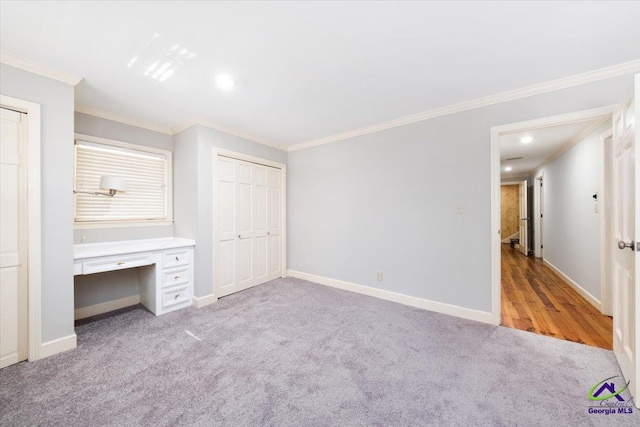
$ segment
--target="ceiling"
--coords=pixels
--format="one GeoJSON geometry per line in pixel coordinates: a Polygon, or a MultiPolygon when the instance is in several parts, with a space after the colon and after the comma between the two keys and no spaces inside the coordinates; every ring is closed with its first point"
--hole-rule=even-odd
{"type": "Polygon", "coordinates": [[[500,150],[501,178],[505,179],[517,177],[529,176],[541,165],[565,149],[587,130],[591,130],[605,121],[601,118],[590,120],[514,133],[500,136],[500,150]],[[532,138],[531,142],[527,143],[522,142],[523,136],[532,138]],[[511,167],[512,171],[506,171],[505,167],[511,167]],[[521,159],[507,160],[518,157],[524,157],[521,159]]]}
{"type": "Polygon", "coordinates": [[[222,2],[15,2],[3,0],[0,4],[0,49],[84,77],[76,92],[76,104],[167,127],[175,126],[196,116],[247,134],[283,145],[301,143],[465,101],[635,60],[640,57],[640,3],[556,2],[525,3],[489,2],[222,2]],[[237,79],[237,89],[226,93],[215,88],[214,77],[218,73],[229,73],[237,79]],[[163,81],[153,77],[161,65],[168,62],[174,73],[163,81]],[[161,61],[153,73],[144,74],[157,61],[161,61]]]}

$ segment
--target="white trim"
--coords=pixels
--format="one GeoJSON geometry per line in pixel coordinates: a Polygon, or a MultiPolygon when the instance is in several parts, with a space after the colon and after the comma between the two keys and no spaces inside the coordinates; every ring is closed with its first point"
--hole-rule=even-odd
{"type": "Polygon", "coordinates": [[[501,314],[501,259],[500,212],[500,135],[540,128],[584,121],[609,116],[615,111],[615,106],[604,107],[537,119],[492,127],[490,131],[491,135],[490,149],[491,161],[491,259],[491,268],[492,280],[491,284],[492,302],[492,316],[495,322],[500,322],[501,314]]]}
{"type": "Polygon", "coordinates": [[[0,95],[0,105],[21,110],[27,114],[27,147],[28,153],[27,157],[28,219],[27,231],[28,235],[28,331],[29,336],[28,343],[28,359],[32,361],[40,358],[41,332],[41,221],[41,108],[38,104],[3,95],[0,95]]]}
{"type": "Polygon", "coordinates": [[[500,324],[493,321],[491,313],[426,299],[407,295],[385,290],[338,280],[292,270],[288,270],[288,276],[343,290],[365,295],[401,304],[461,318],[496,325],[500,324]]]}
{"type": "Polygon", "coordinates": [[[544,178],[544,171],[539,171],[534,177],[533,183],[534,191],[533,203],[534,217],[534,257],[541,258],[543,253],[543,249],[541,243],[543,235],[541,231],[543,210],[542,195],[544,194],[541,190],[541,183],[543,186],[544,178]]]}
{"type": "MultiPolygon", "coordinates": [[[[121,228],[147,226],[163,226],[172,225],[174,221],[173,204],[173,155],[172,151],[136,144],[97,137],[89,135],[76,133],[74,136],[74,142],[80,140],[80,141],[91,142],[139,151],[163,155],[167,162],[166,189],[166,207],[167,217],[164,219],[142,221],[138,220],[108,221],[75,221],[76,205],[76,199],[74,196],[74,229],[90,229],[113,228],[121,228]]],[[[74,160],[74,189],[76,188],[75,177],[75,157],[74,160]]]]}
{"type": "Polygon", "coordinates": [[[85,106],[75,105],[75,112],[100,118],[137,127],[168,135],[173,135],[170,128],[150,122],[127,117],[117,114],[101,110],[96,108],[85,106]]]}
{"type": "Polygon", "coordinates": [[[213,222],[213,248],[214,248],[212,265],[213,275],[213,293],[216,299],[218,294],[217,271],[218,228],[217,225],[217,206],[218,176],[217,157],[221,156],[277,168],[281,170],[281,190],[282,194],[281,209],[282,216],[281,221],[281,252],[282,256],[281,265],[282,278],[287,277],[287,219],[286,215],[287,209],[287,200],[286,196],[287,192],[286,183],[287,185],[286,164],[281,163],[224,149],[213,147],[212,152],[212,158],[213,176],[214,182],[212,200],[213,222]]]}
{"type": "Polygon", "coordinates": [[[193,306],[196,308],[201,308],[212,304],[218,301],[218,299],[215,294],[211,294],[203,297],[193,297],[193,306]]]}
{"type": "Polygon", "coordinates": [[[609,178],[606,173],[612,166],[606,155],[607,151],[611,152],[612,144],[608,150],[605,141],[613,136],[612,127],[600,135],[601,160],[602,159],[600,183],[600,189],[597,200],[601,231],[600,235],[601,247],[601,303],[600,310],[604,315],[613,316],[613,292],[612,267],[613,247],[611,244],[611,237],[608,232],[610,227],[610,220],[608,207],[610,196],[607,191],[610,187],[609,178]]]}
{"type": "Polygon", "coordinates": [[[248,140],[280,150],[287,151],[287,146],[273,142],[230,128],[218,123],[204,119],[200,117],[195,118],[192,118],[182,123],[171,128],[172,134],[176,134],[195,125],[199,125],[213,129],[248,140]]]}
{"type": "Polygon", "coordinates": [[[138,295],[131,296],[96,304],[80,308],[74,310],[74,319],[78,320],[109,312],[123,308],[139,304],[140,302],[140,296],[138,295]]]}
{"type": "Polygon", "coordinates": [[[590,125],[581,132],[575,136],[557,151],[543,161],[540,165],[536,167],[534,171],[534,175],[539,174],[543,168],[561,156],[570,149],[577,144],[585,139],[589,135],[606,122],[611,120],[611,114],[608,114],[600,118],[602,119],[595,122],[590,125]]]}
{"type": "Polygon", "coordinates": [[[47,357],[73,349],[77,347],[77,337],[75,333],[67,336],[43,343],[40,347],[40,357],[43,358],[47,357]]]}
{"type": "Polygon", "coordinates": [[[174,224],[174,220],[156,220],[138,221],[134,220],[132,221],[122,221],[80,222],[74,222],[74,229],[78,230],[83,229],[96,229],[109,228],[150,227],[169,226],[174,224]]]}
{"type": "Polygon", "coordinates": [[[377,132],[461,112],[542,94],[624,75],[640,72],[640,59],[629,62],[543,83],[500,93],[431,110],[374,125],[353,130],[293,145],[288,147],[288,151],[295,151],[377,132]]]}
{"type": "Polygon", "coordinates": [[[4,51],[0,51],[0,62],[10,66],[30,72],[75,86],[79,84],[83,79],[83,77],[57,69],[41,63],[22,57],[4,51]]]}
{"type": "Polygon", "coordinates": [[[543,263],[548,267],[565,282],[597,309],[600,310],[600,301],[578,284],[569,277],[548,261],[545,259],[543,259],[543,263]]]}
{"type": "Polygon", "coordinates": [[[91,142],[123,148],[132,150],[141,151],[168,156],[166,157],[171,158],[172,153],[171,151],[134,143],[120,141],[98,137],[93,136],[84,134],[74,133],[74,142],[80,140],[80,141],[91,142]]]}

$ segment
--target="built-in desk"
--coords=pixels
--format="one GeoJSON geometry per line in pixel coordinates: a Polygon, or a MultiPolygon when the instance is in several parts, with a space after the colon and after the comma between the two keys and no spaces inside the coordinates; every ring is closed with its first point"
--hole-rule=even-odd
{"type": "Polygon", "coordinates": [[[193,240],[178,238],[163,238],[161,239],[150,239],[74,245],[74,275],[84,275],[139,267],[140,289],[140,302],[154,314],[159,315],[192,305],[194,269],[193,256],[195,243],[193,240]]]}

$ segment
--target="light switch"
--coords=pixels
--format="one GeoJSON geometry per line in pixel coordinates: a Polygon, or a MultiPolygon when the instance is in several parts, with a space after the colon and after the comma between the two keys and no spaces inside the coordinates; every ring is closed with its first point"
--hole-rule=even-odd
{"type": "Polygon", "coordinates": [[[455,209],[455,213],[458,214],[463,214],[463,204],[461,203],[457,204],[456,203],[455,209]]]}

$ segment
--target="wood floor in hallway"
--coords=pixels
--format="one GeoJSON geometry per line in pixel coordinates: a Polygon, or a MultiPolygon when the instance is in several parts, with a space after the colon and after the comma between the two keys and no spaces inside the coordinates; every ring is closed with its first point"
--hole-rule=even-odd
{"type": "Polygon", "coordinates": [[[502,244],[502,325],[508,327],[554,337],[606,349],[612,349],[612,318],[601,313],[543,263],[541,259],[525,256],[516,249],[511,248],[509,244],[502,244]]]}

